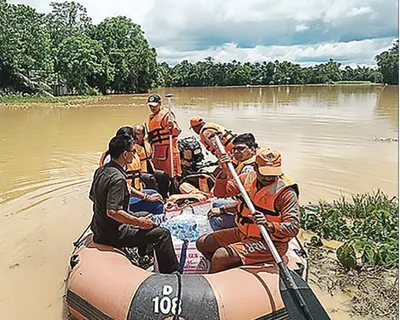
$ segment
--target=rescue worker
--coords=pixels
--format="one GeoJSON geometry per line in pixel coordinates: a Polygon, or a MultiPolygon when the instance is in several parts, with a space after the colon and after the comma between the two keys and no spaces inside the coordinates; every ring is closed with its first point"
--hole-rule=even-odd
{"type": "MultiPolygon", "coordinates": [[[[279,152],[271,149],[259,149],[256,154],[256,159],[253,172],[243,174],[239,177],[256,209],[256,213],[252,215],[243,200],[239,200],[238,211],[236,218],[236,227],[217,231],[200,237],[196,243],[198,249],[211,263],[210,273],[213,273],[238,266],[259,263],[269,263],[274,261],[273,257],[259,230],[258,223],[266,227],[279,254],[283,256],[288,250],[288,242],[298,234],[300,228],[298,199],[299,191],[297,183],[282,173],[281,162],[281,156],[279,152]]],[[[224,169],[216,181],[214,192],[217,197],[240,196],[240,190],[233,179],[227,179],[228,173],[227,163],[231,161],[227,153],[220,156],[220,162],[224,169]]]]}
{"type": "MultiPolygon", "coordinates": [[[[235,170],[238,175],[254,171],[255,156],[258,146],[252,133],[245,133],[237,136],[233,141],[233,155],[237,163],[235,170]]],[[[228,228],[232,228],[236,226],[235,221],[235,215],[237,211],[237,200],[230,198],[226,199],[222,198],[213,200],[213,207],[208,214],[208,217],[211,228],[215,231],[228,228]]]]}
{"type": "Polygon", "coordinates": [[[218,156],[214,144],[213,139],[209,136],[218,131],[222,132],[219,136],[221,141],[224,146],[227,153],[230,154],[233,148],[233,140],[236,135],[232,133],[232,131],[226,128],[221,125],[213,123],[206,123],[200,116],[195,116],[190,119],[190,128],[192,128],[194,132],[198,134],[201,142],[207,150],[211,152],[214,156],[218,156]]]}
{"type": "Polygon", "coordinates": [[[93,241],[100,244],[112,246],[118,248],[126,247],[131,248],[142,246],[153,245],[161,273],[172,273],[178,271],[179,265],[174,250],[170,233],[168,229],[159,227],[151,219],[151,217],[136,217],[128,213],[128,209],[129,201],[133,188],[129,188],[126,182],[127,177],[124,169],[128,164],[132,162],[135,152],[133,138],[127,135],[119,135],[112,138],[109,144],[109,152],[112,161],[100,167],[95,171],[90,191],[89,197],[93,202],[93,215],[91,223],[91,228],[93,232],[93,241]]]}
{"type": "Polygon", "coordinates": [[[135,148],[136,152],[140,159],[141,169],[141,178],[144,183],[148,189],[155,189],[162,195],[164,199],[168,198],[168,193],[170,182],[168,174],[160,170],[155,169],[154,165],[152,161],[152,149],[150,144],[145,137],[145,127],[142,125],[135,125],[133,128],[133,137],[135,141],[135,148]]]}
{"type": "Polygon", "coordinates": [[[171,117],[169,117],[169,111],[161,107],[161,100],[160,96],[156,94],[151,94],[147,100],[147,104],[151,112],[148,117],[147,123],[148,133],[148,141],[151,145],[153,149],[153,162],[156,169],[166,172],[170,178],[175,178],[181,176],[181,165],[178,146],[177,143],[177,139],[182,130],[177,123],[176,118],[173,112],[171,112],[171,117]],[[171,162],[170,139],[170,134],[172,137],[172,142],[173,166],[174,172],[171,172],[171,162]]]}

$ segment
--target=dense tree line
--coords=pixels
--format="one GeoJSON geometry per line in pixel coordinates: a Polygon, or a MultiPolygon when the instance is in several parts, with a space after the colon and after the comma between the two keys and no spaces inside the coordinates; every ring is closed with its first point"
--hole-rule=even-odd
{"type": "Polygon", "coordinates": [[[75,2],[51,3],[52,10],[50,14],[45,15],[26,5],[16,5],[8,3],[4,0],[0,0],[0,90],[4,92],[15,91],[33,93],[44,93],[53,91],[48,86],[67,86],[70,93],[87,94],[96,93],[97,90],[103,93],[110,92],[146,92],[154,83],[157,66],[156,53],[149,45],[140,26],[132,22],[129,18],[120,16],[106,19],[98,25],[93,24],[84,7],[75,2]]]}
{"type": "Polygon", "coordinates": [[[158,64],[157,83],[160,86],[225,86],[258,85],[303,84],[317,84],[334,83],[340,81],[368,81],[376,83],[398,84],[399,59],[398,52],[398,40],[392,48],[383,52],[375,57],[378,67],[374,68],[357,66],[357,68],[353,68],[349,66],[342,68],[340,63],[336,62],[331,59],[326,63],[322,63],[314,66],[306,67],[302,67],[298,64],[286,61],[243,63],[235,60],[229,63],[225,63],[215,62],[212,57],[208,57],[203,61],[199,61],[195,63],[191,63],[186,60],[172,67],[165,63],[158,64]]]}
{"type": "Polygon", "coordinates": [[[108,18],[98,24],[93,24],[84,7],[76,2],[51,3],[52,11],[46,15],[38,12],[30,6],[9,4],[6,0],[0,0],[0,95],[14,92],[37,93],[50,96],[54,88],[67,87],[70,94],[122,93],[143,92],[154,86],[226,86],[249,85],[328,83],[339,81],[368,81],[380,83],[398,84],[398,41],[390,50],[383,52],[376,57],[377,68],[359,67],[355,69],[348,66],[344,68],[332,59],[325,63],[306,68],[287,61],[280,62],[242,63],[235,60],[229,63],[215,62],[211,56],[202,61],[190,63],[186,60],[174,66],[169,66],[166,62],[157,64],[156,50],[150,47],[140,26],[123,16],[108,18]]]}

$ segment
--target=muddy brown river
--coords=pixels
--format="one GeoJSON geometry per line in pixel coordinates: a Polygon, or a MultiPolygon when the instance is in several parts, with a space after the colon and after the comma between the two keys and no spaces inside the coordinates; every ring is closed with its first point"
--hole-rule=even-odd
{"type": "MultiPolygon", "coordinates": [[[[60,319],[63,290],[72,243],[89,223],[91,216],[91,206],[87,196],[92,175],[101,152],[105,149],[109,140],[120,126],[145,122],[149,110],[144,106],[146,95],[120,95],[86,103],[30,105],[25,107],[0,105],[0,235],[0,319],[60,319]]],[[[180,88],[153,90],[163,96],[167,93],[174,93],[173,107],[183,131],[182,137],[195,134],[189,130],[189,118],[198,115],[211,122],[219,123],[238,133],[253,132],[260,146],[278,149],[282,153],[284,170],[300,183],[302,203],[323,199],[329,201],[343,194],[370,192],[379,188],[390,195],[398,195],[398,86],[295,86],[290,87],[208,88],[180,88]]],[[[324,305],[331,313],[332,319],[345,319],[348,303],[345,296],[328,297],[317,291],[324,305]]]]}

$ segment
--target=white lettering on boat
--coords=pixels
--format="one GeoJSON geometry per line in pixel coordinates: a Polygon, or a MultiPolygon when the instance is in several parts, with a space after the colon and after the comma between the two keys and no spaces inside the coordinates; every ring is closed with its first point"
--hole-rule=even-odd
{"type": "Polygon", "coordinates": [[[168,285],[164,285],[162,291],[162,297],[158,296],[153,298],[152,300],[154,305],[154,313],[158,314],[160,312],[165,315],[171,313],[174,315],[179,315],[182,311],[182,301],[179,302],[179,307],[178,304],[178,297],[171,298],[169,297],[173,292],[174,291],[172,286],[168,285]]]}

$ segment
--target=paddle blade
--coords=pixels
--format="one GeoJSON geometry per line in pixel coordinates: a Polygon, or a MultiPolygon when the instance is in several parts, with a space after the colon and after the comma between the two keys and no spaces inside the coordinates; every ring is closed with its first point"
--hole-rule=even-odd
{"type": "Polygon", "coordinates": [[[287,311],[291,319],[308,320],[314,319],[315,320],[330,320],[329,316],[307,283],[295,272],[286,268],[286,270],[280,270],[280,292],[287,311]],[[287,278],[291,276],[291,279],[287,278]],[[292,278],[294,282],[291,282],[292,278]]]}

